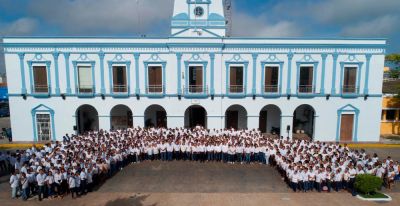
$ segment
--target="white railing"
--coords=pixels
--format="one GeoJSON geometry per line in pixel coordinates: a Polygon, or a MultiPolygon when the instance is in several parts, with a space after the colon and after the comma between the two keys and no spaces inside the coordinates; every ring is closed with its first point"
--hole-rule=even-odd
{"type": "Polygon", "coordinates": [[[230,85],[229,89],[228,87],[229,93],[243,93],[245,89],[246,88],[242,85],[230,85]]]}
{"type": "Polygon", "coordinates": [[[41,85],[37,84],[35,85],[34,86],[34,92],[37,93],[47,93],[49,92],[49,88],[48,85],[41,85]]]}
{"type": "Polygon", "coordinates": [[[299,85],[298,88],[298,93],[313,93],[315,92],[314,89],[313,85],[299,85]]]}
{"type": "Polygon", "coordinates": [[[187,86],[189,87],[184,87],[185,94],[186,93],[206,93],[208,92],[208,88],[203,86],[187,86]]]}
{"type": "Polygon", "coordinates": [[[116,93],[126,93],[127,91],[127,85],[113,85],[113,92],[116,93]]]}
{"type": "Polygon", "coordinates": [[[164,86],[162,85],[150,85],[146,87],[146,92],[149,93],[163,93],[164,89],[164,86]]]}
{"type": "Polygon", "coordinates": [[[264,88],[264,93],[277,93],[278,91],[278,87],[280,86],[276,85],[265,85],[264,88]]]}
{"type": "Polygon", "coordinates": [[[357,87],[353,85],[343,85],[342,88],[342,93],[357,93],[358,91],[358,87],[357,87]]]}

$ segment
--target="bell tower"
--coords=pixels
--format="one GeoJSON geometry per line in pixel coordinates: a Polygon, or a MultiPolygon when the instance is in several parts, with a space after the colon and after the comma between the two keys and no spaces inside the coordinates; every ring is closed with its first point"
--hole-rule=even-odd
{"type": "Polygon", "coordinates": [[[171,36],[176,37],[225,37],[226,33],[226,22],[224,14],[223,0],[175,0],[174,7],[174,11],[171,23],[171,36]]]}

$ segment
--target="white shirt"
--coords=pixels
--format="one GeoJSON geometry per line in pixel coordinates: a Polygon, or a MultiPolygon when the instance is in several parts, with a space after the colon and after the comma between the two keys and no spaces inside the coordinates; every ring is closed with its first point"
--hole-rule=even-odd
{"type": "Polygon", "coordinates": [[[9,182],[12,188],[17,188],[19,185],[19,181],[17,176],[16,175],[12,175],[10,178],[10,181],[9,182]]]}
{"type": "Polygon", "coordinates": [[[46,179],[46,174],[41,174],[43,175],[39,174],[36,176],[36,180],[38,184],[38,186],[43,186],[46,179]]]}

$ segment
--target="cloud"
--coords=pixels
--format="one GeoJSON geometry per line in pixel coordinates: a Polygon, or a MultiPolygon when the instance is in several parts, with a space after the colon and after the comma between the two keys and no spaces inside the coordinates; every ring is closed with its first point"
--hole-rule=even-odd
{"type": "Polygon", "coordinates": [[[394,32],[399,29],[399,26],[397,25],[400,21],[400,17],[399,16],[391,15],[388,15],[380,17],[370,21],[361,22],[355,25],[350,25],[343,28],[342,33],[346,36],[382,36],[390,34],[394,32]]]}
{"type": "Polygon", "coordinates": [[[310,4],[310,7],[306,11],[313,15],[317,21],[322,23],[335,24],[350,24],[357,23],[361,21],[369,21],[383,15],[392,14],[398,13],[398,9],[400,6],[400,0],[331,0],[329,1],[322,1],[314,4],[310,4]]]}
{"type": "Polygon", "coordinates": [[[287,37],[302,36],[302,30],[295,23],[288,21],[282,20],[284,21],[278,21],[274,23],[264,20],[267,19],[265,15],[255,16],[255,17],[245,13],[235,11],[232,17],[233,18],[232,23],[232,36],[244,36],[267,37],[287,37]]]}
{"type": "Polygon", "coordinates": [[[38,26],[38,22],[37,20],[33,18],[23,17],[11,22],[6,23],[4,22],[0,22],[0,35],[29,35],[36,31],[36,30],[38,26]]]}
{"type": "Polygon", "coordinates": [[[169,20],[172,13],[173,0],[142,0],[138,1],[134,0],[59,0],[36,0],[27,7],[31,15],[36,16],[45,21],[51,26],[60,28],[62,34],[69,35],[97,35],[120,34],[155,33],[157,34],[165,32],[169,27],[169,20]]]}

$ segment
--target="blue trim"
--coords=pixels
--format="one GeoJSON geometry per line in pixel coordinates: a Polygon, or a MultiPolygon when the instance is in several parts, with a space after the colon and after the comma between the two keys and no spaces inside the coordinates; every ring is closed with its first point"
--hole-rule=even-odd
{"type": "Polygon", "coordinates": [[[139,64],[140,54],[138,53],[134,53],[135,65],[135,73],[136,83],[135,81],[136,85],[135,92],[136,95],[140,95],[140,88],[139,79],[140,81],[139,72],[139,64]]]}
{"type": "Polygon", "coordinates": [[[211,0],[187,0],[187,4],[211,4],[211,0]]]}
{"type": "Polygon", "coordinates": [[[206,98],[208,97],[207,90],[207,68],[208,62],[201,59],[200,55],[198,54],[193,54],[191,58],[187,61],[184,62],[185,66],[185,91],[184,90],[185,97],[192,98],[206,98]],[[203,72],[203,83],[202,88],[203,86],[203,92],[201,93],[191,93],[187,90],[189,87],[189,67],[192,65],[198,65],[201,64],[203,68],[202,70],[203,72]]]}
{"type": "Polygon", "coordinates": [[[70,53],[64,53],[65,62],[66,74],[66,82],[67,86],[66,90],[66,94],[69,95],[73,92],[71,92],[70,77],[70,63],[69,61],[70,53]]]}
{"type": "Polygon", "coordinates": [[[36,54],[33,60],[31,60],[27,61],[29,68],[30,82],[30,86],[31,92],[34,97],[45,98],[50,97],[51,93],[51,73],[50,71],[51,61],[45,60],[41,54],[36,54]],[[47,80],[48,92],[46,93],[36,93],[34,89],[34,77],[33,70],[35,65],[33,64],[37,64],[41,65],[45,64],[46,68],[47,76],[47,80]]]}
{"type": "Polygon", "coordinates": [[[324,54],[321,54],[322,62],[321,80],[320,90],[320,94],[324,95],[325,93],[325,75],[326,63],[326,59],[328,55],[326,53],[322,53],[324,54]]]}
{"type": "Polygon", "coordinates": [[[226,95],[231,98],[242,98],[246,97],[247,91],[247,73],[249,61],[243,60],[240,54],[235,54],[232,58],[231,60],[225,62],[226,70],[226,95]],[[230,93],[229,87],[230,85],[230,69],[231,65],[242,65],[244,70],[243,72],[244,74],[243,88],[243,92],[241,93],[230,93]]]}
{"type": "Polygon", "coordinates": [[[215,59],[215,54],[213,53],[209,53],[211,66],[210,71],[210,94],[213,95],[215,94],[214,81],[214,75],[215,59]]]}
{"type": "Polygon", "coordinates": [[[52,141],[56,141],[56,137],[54,119],[55,114],[54,110],[47,106],[42,104],[40,104],[31,110],[32,120],[33,128],[34,140],[32,141],[37,142],[38,140],[38,138],[36,124],[36,114],[39,113],[50,113],[51,119],[51,126],[52,130],[51,139],[52,141]]]}
{"type": "Polygon", "coordinates": [[[53,54],[55,69],[55,91],[56,95],[60,95],[59,76],[59,70],[58,72],[59,68],[58,60],[60,53],[58,52],[54,52],[53,54]]]}
{"type": "Polygon", "coordinates": [[[166,68],[167,62],[161,59],[158,54],[153,54],[149,59],[143,62],[144,63],[145,71],[145,86],[147,89],[148,85],[148,67],[154,65],[161,65],[162,69],[162,93],[150,93],[146,90],[146,94],[148,97],[159,98],[165,97],[166,91],[166,68]]]}
{"type": "Polygon", "coordinates": [[[25,65],[24,61],[25,53],[18,53],[19,58],[20,62],[20,66],[21,80],[21,94],[27,94],[26,84],[25,75],[25,70],[24,65],[25,67],[24,63],[25,65]]]}
{"type": "Polygon", "coordinates": [[[176,53],[177,61],[177,94],[179,95],[183,94],[182,93],[181,89],[182,91],[181,78],[182,80],[181,73],[181,69],[182,57],[182,53],[176,53]]]}
{"type": "MultiPolygon", "coordinates": [[[[105,88],[105,84],[104,67],[104,61],[105,53],[102,51],[101,51],[97,54],[99,55],[100,63],[100,67],[101,83],[101,94],[105,94],[106,92],[105,88]]],[[[95,82],[94,83],[95,85],[95,82]]]]}
{"type": "Polygon", "coordinates": [[[113,60],[108,61],[109,73],[110,92],[110,94],[114,97],[129,97],[130,91],[130,70],[131,61],[124,59],[121,54],[116,54],[113,60]],[[126,70],[127,92],[121,93],[114,93],[113,88],[113,70],[112,72],[113,66],[114,64],[120,65],[124,65],[126,70]]]}
{"type": "Polygon", "coordinates": [[[369,91],[369,78],[370,66],[370,62],[372,55],[373,54],[367,54],[365,55],[366,59],[366,71],[365,75],[364,90],[364,94],[367,95],[368,95],[369,91]]]}
{"type": "Polygon", "coordinates": [[[344,97],[350,98],[354,98],[358,96],[359,93],[360,95],[360,86],[361,74],[363,63],[363,62],[358,61],[355,57],[355,55],[349,55],[347,59],[345,61],[341,62],[340,63],[341,70],[340,77],[340,95],[344,97]],[[356,89],[355,93],[343,93],[343,86],[344,74],[344,70],[346,66],[356,66],[357,68],[357,72],[356,89]]]}
{"type": "Polygon", "coordinates": [[[291,51],[287,54],[288,61],[288,65],[287,80],[287,86],[286,91],[287,95],[291,95],[291,76],[292,66],[292,62],[294,55],[291,51]]]}
{"type": "Polygon", "coordinates": [[[333,67],[332,74],[331,91],[331,95],[335,95],[336,93],[336,73],[337,65],[337,61],[339,54],[336,52],[332,54],[333,60],[333,67]]]}
{"type": "Polygon", "coordinates": [[[75,88],[75,94],[79,97],[84,97],[82,98],[89,97],[95,97],[96,92],[95,73],[95,61],[87,60],[82,60],[78,61],[72,61],[74,69],[75,88]],[[92,70],[92,74],[93,92],[91,93],[79,93],[79,86],[78,71],[77,71],[79,64],[81,64],[85,65],[90,64],[92,70]]]}
{"type": "Polygon", "coordinates": [[[360,111],[357,108],[350,104],[347,104],[347,105],[338,109],[337,114],[337,122],[336,137],[336,141],[339,142],[340,140],[340,133],[341,117],[342,113],[354,113],[355,115],[354,123],[353,128],[353,136],[352,138],[353,142],[358,142],[358,120],[360,111]]]}
{"type": "Polygon", "coordinates": [[[282,83],[283,70],[284,62],[279,60],[276,56],[275,54],[270,54],[266,60],[262,61],[261,62],[261,79],[262,77],[261,84],[261,92],[264,97],[280,97],[282,93],[282,83]],[[265,70],[266,66],[277,66],[279,67],[278,92],[274,93],[265,92],[265,70]]]}
{"type": "Polygon", "coordinates": [[[297,67],[296,82],[296,92],[297,96],[302,97],[313,97],[315,96],[317,75],[318,66],[319,62],[315,60],[311,57],[311,55],[306,54],[301,60],[296,62],[297,67]],[[313,79],[312,92],[310,93],[301,93],[299,92],[300,74],[300,68],[304,66],[309,66],[307,65],[312,65],[313,67],[313,79]]]}
{"type": "Polygon", "coordinates": [[[252,77],[253,75],[252,80],[252,95],[255,95],[257,91],[256,90],[256,80],[257,66],[257,62],[258,54],[252,54],[253,66],[252,77]]]}

